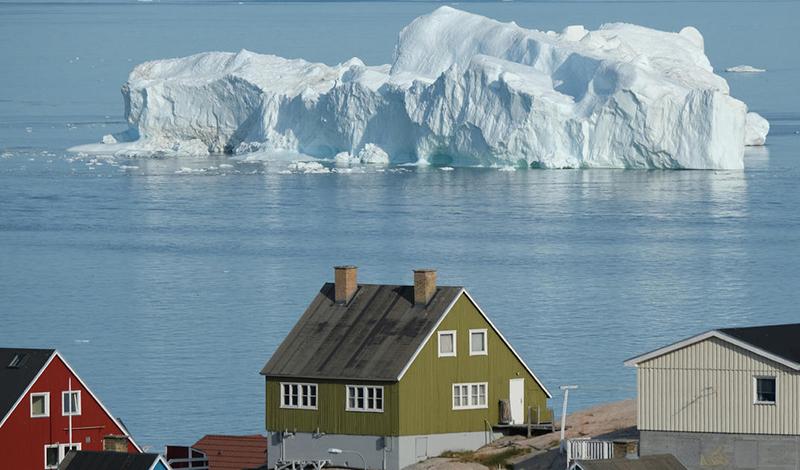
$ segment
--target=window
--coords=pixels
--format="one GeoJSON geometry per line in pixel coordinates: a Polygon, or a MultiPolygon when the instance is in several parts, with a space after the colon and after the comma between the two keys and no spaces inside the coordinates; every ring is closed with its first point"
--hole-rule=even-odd
{"type": "Polygon", "coordinates": [[[23,353],[19,354],[15,354],[10,362],[7,367],[10,368],[19,368],[23,366],[27,361],[28,355],[23,353]]]}
{"type": "Polygon", "coordinates": [[[59,464],[70,450],[81,450],[81,443],[73,443],[72,445],[68,444],[60,444],[44,445],[45,469],[56,469],[59,464]]]}
{"type": "Polygon", "coordinates": [[[487,338],[487,329],[469,329],[470,337],[470,355],[488,355],[487,338]]]}
{"type": "Polygon", "coordinates": [[[73,391],[66,391],[62,392],[62,416],[76,416],[81,414],[81,399],[80,391],[75,390],[73,391]]]}
{"type": "Polygon", "coordinates": [[[306,383],[281,383],[282,395],[281,408],[312,409],[317,409],[317,385],[306,383]]]}
{"type": "Polygon", "coordinates": [[[383,386],[375,386],[347,385],[347,402],[346,411],[383,412],[384,409],[383,404],[384,400],[383,391],[383,386]]]}
{"type": "Polygon", "coordinates": [[[438,333],[438,357],[456,357],[456,331],[442,331],[438,333]]]}
{"type": "Polygon", "coordinates": [[[453,384],[453,410],[464,409],[472,409],[487,408],[487,383],[465,383],[461,384],[453,384]]]}
{"type": "Polygon", "coordinates": [[[755,377],[755,404],[776,404],[776,377],[755,377]]]}
{"type": "Polygon", "coordinates": [[[49,417],[49,392],[42,392],[40,393],[30,393],[30,406],[31,410],[30,415],[32,418],[43,417],[49,417]]]}

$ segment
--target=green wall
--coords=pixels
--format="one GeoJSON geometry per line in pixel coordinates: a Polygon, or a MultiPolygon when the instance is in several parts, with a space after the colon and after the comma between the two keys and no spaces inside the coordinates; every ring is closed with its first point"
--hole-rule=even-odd
{"type": "Polygon", "coordinates": [[[329,434],[351,434],[382,436],[399,435],[398,418],[398,383],[375,383],[347,381],[281,379],[269,377],[266,382],[266,426],[268,431],[280,431],[285,430],[301,432],[323,432],[329,434]],[[346,411],[346,385],[384,385],[384,413],[346,411]],[[292,409],[281,408],[280,383],[283,382],[308,382],[318,384],[318,410],[292,409]]]}
{"type": "Polygon", "coordinates": [[[546,394],[471,302],[466,295],[462,295],[408,370],[400,383],[400,434],[405,435],[481,431],[485,429],[484,419],[491,424],[499,423],[499,400],[508,399],[509,378],[525,378],[525,412],[527,421],[527,407],[533,407],[534,421],[537,404],[544,414],[548,408],[546,394]],[[487,408],[470,410],[452,410],[452,384],[465,382],[488,382],[487,408]],[[487,328],[488,334],[488,355],[469,356],[469,329],[487,328]],[[457,357],[438,357],[438,331],[456,330],[457,357]]]}
{"type": "MultiPolygon", "coordinates": [[[[484,419],[493,425],[499,422],[499,400],[508,398],[509,378],[525,378],[525,416],[527,420],[527,408],[532,406],[535,414],[538,405],[543,414],[547,412],[547,399],[545,393],[466,296],[462,295],[425,346],[399,383],[384,383],[384,413],[350,412],[345,410],[346,393],[345,385],[358,384],[351,381],[309,380],[293,380],[297,382],[312,382],[318,384],[318,410],[280,409],[280,378],[268,378],[266,382],[266,418],[267,430],[274,431],[323,432],[329,434],[350,434],[384,436],[409,435],[461,432],[479,432],[485,429],[484,419]],[[488,382],[487,409],[452,410],[452,383],[488,382]],[[469,356],[469,329],[487,328],[489,355],[469,356]],[[457,357],[438,357],[438,330],[457,330],[457,357]]],[[[368,385],[382,384],[362,382],[368,385]]]]}

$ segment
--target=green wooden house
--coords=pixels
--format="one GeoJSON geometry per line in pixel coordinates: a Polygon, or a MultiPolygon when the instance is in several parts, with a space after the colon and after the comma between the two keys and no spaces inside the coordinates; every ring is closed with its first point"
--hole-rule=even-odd
{"type": "Polygon", "coordinates": [[[399,469],[448,450],[472,450],[497,437],[495,426],[501,423],[523,425],[529,419],[538,422],[551,420],[546,401],[552,396],[463,287],[437,286],[435,270],[414,271],[414,286],[357,284],[355,266],[335,267],[335,283],[326,283],[262,370],[266,380],[266,426],[269,434],[268,467],[280,467],[282,462],[326,460],[361,468],[361,455],[369,468],[399,469]]]}

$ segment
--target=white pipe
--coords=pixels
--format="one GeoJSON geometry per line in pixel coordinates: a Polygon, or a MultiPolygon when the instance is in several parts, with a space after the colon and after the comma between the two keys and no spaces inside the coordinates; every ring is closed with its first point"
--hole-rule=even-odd
{"type": "Polygon", "coordinates": [[[559,388],[564,391],[564,400],[562,406],[561,426],[560,435],[561,447],[563,452],[563,443],[565,436],[566,420],[569,390],[578,388],[578,385],[564,385],[559,388]]]}
{"type": "Polygon", "coordinates": [[[68,380],[68,394],[67,401],[69,405],[69,449],[71,449],[73,444],[73,433],[72,418],[74,411],[72,404],[72,395],[71,380],[71,376],[68,380]]]}

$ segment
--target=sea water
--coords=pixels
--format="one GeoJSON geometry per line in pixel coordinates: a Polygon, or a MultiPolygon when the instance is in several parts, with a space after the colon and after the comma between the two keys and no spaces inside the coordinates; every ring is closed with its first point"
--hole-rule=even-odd
{"type": "Polygon", "coordinates": [[[569,401],[572,409],[635,396],[635,370],[623,366],[624,359],[711,328],[800,321],[800,198],[797,181],[800,176],[800,58],[796,25],[800,4],[793,2],[591,2],[463,3],[458,7],[533,28],[559,30],[568,25],[626,21],[674,31],[691,24],[703,31],[709,57],[718,70],[741,63],[768,69],[765,74],[725,74],[734,94],[772,122],[767,147],[747,151],[744,171],[625,171],[621,170],[503,171],[492,168],[368,168],[347,173],[303,174],[288,171],[287,160],[265,164],[226,157],[151,160],[99,159],[70,155],[64,149],[124,129],[119,89],[132,66],[143,61],[210,50],[248,50],[333,63],[357,56],[372,64],[389,62],[398,30],[415,17],[435,9],[437,3],[276,3],[224,2],[0,3],[0,346],[57,348],[141,444],[158,451],[165,444],[190,444],[206,433],[255,433],[264,432],[264,381],[258,372],[324,282],[331,281],[333,264],[357,264],[361,282],[410,284],[414,267],[436,267],[441,284],[465,286],[554,395],[562,384],[580,385],[569,401]]]}

